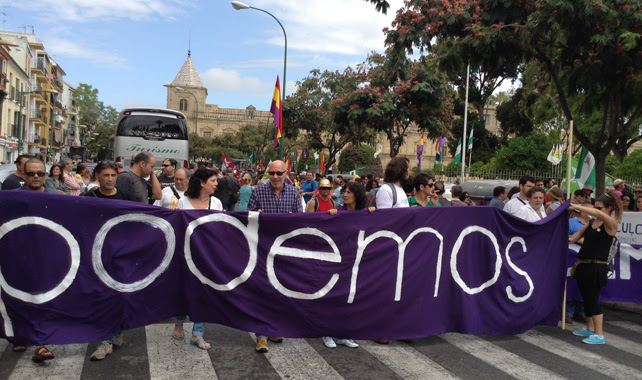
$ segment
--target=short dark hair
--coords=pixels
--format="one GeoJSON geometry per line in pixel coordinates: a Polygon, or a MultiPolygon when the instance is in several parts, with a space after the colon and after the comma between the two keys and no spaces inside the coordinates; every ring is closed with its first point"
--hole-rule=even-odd
{"type": "Polygon", "coordinates": [[[470,194],[467,192],[462,192],[462,193],[458,195],[458,198],[463,202],[464,200],[465,202],[466,196],[470,197],[470,194]]]}
{"type": "Polygon", "coordinates": [[[105,162],[101,162],[94,168],[93,175],[94,176],[100,174],[103,170],[110,169],[111,169],[115,170],[118,175],[119,170],[118,166],[115,163],[107,161],[103,161],[105,162]]]}
{"type": "Polygon", "coordinates": [[[440,180],[435,182],[435,190],[436,194],[441,195],[445,193],[445,191],[444,182],[440,180]]]}
{"type": "Polygon", "coordinates": [[[389,183],[393,183],[398,182],[402,183],[406,181],[409,165],[409,161],[406,157],[396,156],[387,164],[384,175],[384,181],[389,183]]]}
{"type": "Polygon", "coordinates": [[[534,185],[536,181],[534,177],[529,175],[524,175],[526,176],[522,176],[519,181],[519,185],[524,185],[528,182],[532,182],[534,185]]]}
{"type": "Polygon", "coordinates": [[[133,159],[134,164],[140,163],[141,162],[145,162],[145,164],[149,163],[150,159],[151,161],[152,156],[153,155],[148,152],[141,152],[137,154],[136,154],[133,159]]]}
{"type": "Polygon", "coordinates": [[[506,192],[506,188],[503,186],[496,186],[493,191],[493,195],[494,197],[498,197],[502,194],[506,192]]]}
{"type": "Polygon", "coordinates": [[[176,159],[172,158],[168,158],[163,161],[169,161],[170,165],[176,167],[178,163],[176,159]]]}
{"type": "Polygon", "coordinates": [[[420,191],[420,185],[422,185],[427,186],[428,182],[428,180],[432,179],[434,183],[434,177],[428,174],[424,173],[420,173],[415,176],[413,181],[414,183],[414,187],[416,191],[420,191]]]}
{"type": "Polygon", "coordinates": [[[201,182],[206,182],[210,178],[218,174],[215,170],[203,167],[196,170],[189,180],[188,187],[184,194],[188,197],[193,198],[197,198],[200,194],[201,189],[202,187],[201,182]]]}
{"type": "Polygon", "coordinates": [[[546,197],[546,192],[543,188],[539,187],[533,187],[526,194],[528,198],[531,198],[535,193],[539,192],[545,195],[546,197]]]}
{"type": "Polygon", "coordinates": [[[455,185],[451,187],[451,193],[453,197],[458,197],[461,195],[462,195],[463,190],[461,186],[457,185],[455,185]]]}
{"type": "Polygon", "coordinates": [[[42,164],[46,169],[46,167],[43,161],[37,158],[31,158],[27,160],[24,165],[26,169],[26,165],[30,163],[37,163],[42,164]]]}
{"type": "Polygon", "coordinates": [[[85,164],[79,163],[76,168],[76,174],[80,174],[79,175],[88,167],[85,164]]]}
{"type": "Polygon", "coordinates": [[[414,178],[410,177],[402,183],[402,187],[405,193],[412,193],[414,188],[414,178]]]}
{"type": "Polygon", "coordinates": [[[19,164],[22,159],[26,159],[29,160],[30,158],[31,157],[27,154],[20,154],[16,159],[14,162],[14,164],[19,164]]]}

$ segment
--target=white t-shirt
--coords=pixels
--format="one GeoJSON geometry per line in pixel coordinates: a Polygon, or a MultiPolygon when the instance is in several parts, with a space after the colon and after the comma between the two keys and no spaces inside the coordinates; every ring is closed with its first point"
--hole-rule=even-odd
{"type": "Polygon", "coordinates": [[[523,207],[524,207],[529,204],[527,200],[522,200],[519,196],[513,198],[506,203],[503,210],[513,215],[516,215],[516,212],[523,207]]]}
{"type": "Polygon", "coordinates": [[[393,195],[390,186],[387,184],[381,186],[376,195],[376,203],[378,209],[391,208],[397,208],[410,207],[407,196],[403,189],[395,184],[393,185],[396,191],[397,195],[397,201],[393,206],[393,195]]]}
{"type": "MultiPolygon", "coordinates": [[[[190,210],[194,209],[194,208],[187,197],[183,196],[179,200],[176,206],[176,208],[184,210],[190,210]]],[[[211,210],[215,210],[222,211],[223,209],[221,201],[217,198],[212,196],[210,199],[209,209],[211,210]]]]}
{"type": "Polygon", "coordinates": [[[540,214],[544,217],[540,217],[537,213],[528,202],[526,206],[522,207],[516,211],[514,215],[520,218],[530,222],[536,222],[546,217],[546,214],[543,206],[540,207],[540,214]]]}
{"type": "MultiPolygon", "coordinates": [[[[154,203],[155,206],[157,206],[165,208],[171,208],[171,204],[172,200],[175,196],[174,192],[172,191],[171,186],[169,186],[162,189],[162,196],[161,200],[156,200],[154,203]]],[[[177,189],[176,190],[180,197],[179,200],[183,198],[184,196],[184,191],[181,191],[177,189]]]]}

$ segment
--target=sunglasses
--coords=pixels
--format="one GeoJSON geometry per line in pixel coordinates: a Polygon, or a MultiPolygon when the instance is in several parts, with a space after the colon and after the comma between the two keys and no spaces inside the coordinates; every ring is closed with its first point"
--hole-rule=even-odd
{"type": "Polygon", "coordinates": [[[625,202],[630,202],[630,199],[628,198],[622,198],[622,201],[625,202]]]}
{"type": "Polygon", "coordinates": [[[434,187],[435,184],[433,183],[429,183],[425,185],[428,187],[434,187]]]}
{"type": "Polygon", "coordinates": [[[319,187],[320,190],[331,190],[331,187],[319,187]]]}
{"type": "Polygon", "coordinates": [[[594,206],[595,209],[600,210],[604,209],[604,207],[600,207],[594,206]]]}
{"type": "Polygon", "coordinates": [[[25,172],[25,174],[30,177],[36,176],[37,175],[40,177],[44,177],[47,173],[44,171],[29,171],[25,172]]]}
{"type": "Polygon", "coordinates": [[[167,167],[172,166],[168,164],[164,164],[160,166],[163,167],[167,167]]]}
{"type": "Polygon", "coordinates": [[[280,176],[284,174],[286,172],[284,171],[268,171],[269,175],[274,176],[280,176]]]}

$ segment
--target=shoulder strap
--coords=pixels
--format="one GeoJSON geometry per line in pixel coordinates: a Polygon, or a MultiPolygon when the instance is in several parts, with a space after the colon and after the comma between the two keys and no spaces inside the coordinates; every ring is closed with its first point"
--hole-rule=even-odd
{"type": "Polygon", "coordinates": [[[177,199],[180,199],[181,198],[174,186],[175,185],[171,185],[170,187],[174,194],[177,199]]]}
{"type": "Polygon", "coordinates": [[[315,209],[314,207],[315,212],[318,210],[319,206],[319,202],[316,196],[314,199],[315,205],[315,209]]]}
{"type": "Polygon", "coordinates": [[[333,208],[335,208],[335,202],[331,197],[330,199],[331,203],[333,208]]]}
{"type": "Polygon", "coordinates": [[[397,192],[394,184],[392,183],[385,183],[390,187],[392,192],[393,200],[392,206],[394,207],[394,206],[397,202],[397,192]]]}

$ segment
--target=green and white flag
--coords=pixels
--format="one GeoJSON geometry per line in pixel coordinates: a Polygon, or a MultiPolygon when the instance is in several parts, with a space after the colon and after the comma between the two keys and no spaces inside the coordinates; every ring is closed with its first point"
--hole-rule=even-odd
{"type": "Polygon", "coordinates": [[[455,154],[453,162],[454,163],[462,162],[461,161],[462,141],[462,140],[460,137],[458,144],[455,154]]]}
{"type": "Polygon", "coordinates": [[[473,135],[474,127],[471,127],[470,138],[469,136],[468,144],[468,148],[467,146],[468,151],[471,151],[473,147],[473,135]]]}
{"type": "Polygon", "coordinates": [[[593,155],[589,152],[587,148],[583,146],[580,156],[575,167],[575,176],[571,183],[571,191],[573,192],[578,189],[582,189],[586,185],[591,185],[595,190],[596,182],[595,160],[593,155]]]}
{"type": "Polygon", "coordinates": [[[255,154],[254,147],[250,156],[249,161],[252,164],[256,163],[255,162],[255,154]]]}

